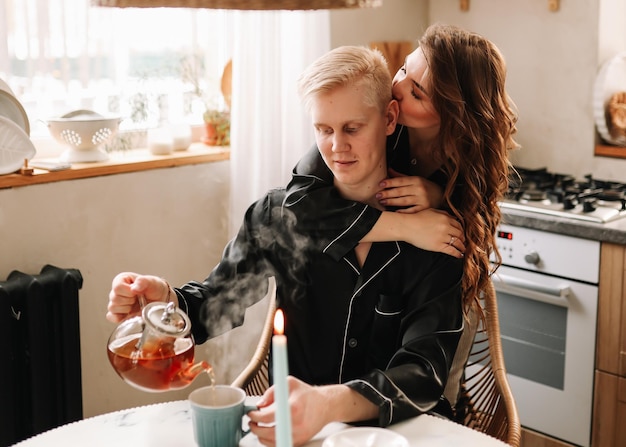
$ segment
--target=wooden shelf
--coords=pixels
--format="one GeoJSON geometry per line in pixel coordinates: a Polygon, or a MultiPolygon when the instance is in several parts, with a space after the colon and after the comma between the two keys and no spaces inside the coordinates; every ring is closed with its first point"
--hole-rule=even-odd
{"type": "Polygon", "coordinates": [[[160,156],[151,154],[147,149],[141,149],[112,153],[109,160],[103,162],[85,163],[73,163],[70,169],[52,172],[40,169],[34,169],[32,175],[26,175],[18,173],[0,175],[0,189],[17,187],[61,181],[148,170],[153,169],[165,168],[226,160],[230,159],[230,147],[207,146],[201,143],[193,143],[187,151],[177,151],[169,155],[160,156]]]}
{"type": "Polygon", "coordinates": [[[600,145],[596,145],[595,148],[594,155],[599,156],[611,157],[616,158],[626,158],[626,147],[618,146],[600,145]]]}

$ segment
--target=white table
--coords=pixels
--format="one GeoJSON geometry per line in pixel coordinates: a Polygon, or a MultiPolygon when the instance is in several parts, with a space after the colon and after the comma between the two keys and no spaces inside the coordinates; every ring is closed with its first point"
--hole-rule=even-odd
{"type": "MultiPolygon", "coordinates": [[[[196,447],[193,436],[189,405],[186,400],[139,407],[100,415],[56,428],[16,444],[15,447],[47,447],[59,445],[66,447],[114,447],[196,447]]],[[[411,447],[505,447],[507,444],[476,431],[450,421],[427,415],[422,416],[391,426],[390,429],[403,435],[408,439],[411,447]]],[[[320,447],[325,437],[348,426],[340,423],[328,424],[306,447],[320,447]]],[[[240,447],[261,447],[254,435],[250,434],[242,439],[240,447]]]]}

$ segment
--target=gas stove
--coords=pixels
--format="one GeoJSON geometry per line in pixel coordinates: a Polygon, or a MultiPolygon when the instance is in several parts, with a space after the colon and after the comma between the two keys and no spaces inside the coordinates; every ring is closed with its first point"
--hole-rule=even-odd
{"type": "Polygon", "coordinates": [[[596,179],[589,175],[584,175],[584,180],[580,180],[570,175],[550,172],[546,168],[534,169],[515,168],[519,175],[512,173],[509,189],[500,204],[503,210],[509,209],[525,211],[595,223],[606,223],[626,216],[626,183],[596,179]]]}

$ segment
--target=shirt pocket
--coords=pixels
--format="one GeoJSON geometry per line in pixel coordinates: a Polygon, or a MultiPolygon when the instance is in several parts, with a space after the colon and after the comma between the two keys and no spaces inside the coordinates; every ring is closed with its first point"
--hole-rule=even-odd
{"type": "Polygon", "coordinates": [[[398,339],[401,320],[404,309],[404,304],[400,296],[380,294],[376,305],[374,309],[374,314],[370,345],[374,366],[384,370],[398,347],[398,339]]]}

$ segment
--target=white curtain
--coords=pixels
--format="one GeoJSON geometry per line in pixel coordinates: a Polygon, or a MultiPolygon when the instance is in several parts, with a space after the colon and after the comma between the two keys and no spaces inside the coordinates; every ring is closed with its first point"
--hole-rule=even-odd
{"type": "Polygon", "coordinates": [[[235,14],[233,58],[233,84],[231,142],[231,188],[229,232],[231,237],[235,235],[243,220],[244,213],[248,206],[273,187],[286,185],[290,178],[293,166],[314,142],[310,119],[304,111],[297,93],[296,79],[307,65],[330,49],[329,13],[325,11],[281,11],[247,12],[242,11],[235,14]]]}

